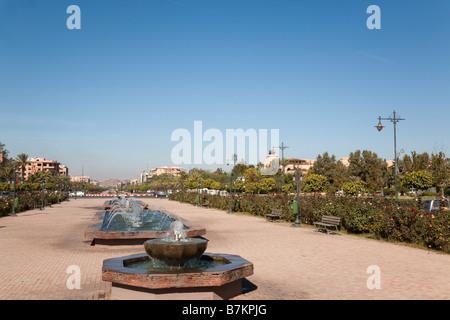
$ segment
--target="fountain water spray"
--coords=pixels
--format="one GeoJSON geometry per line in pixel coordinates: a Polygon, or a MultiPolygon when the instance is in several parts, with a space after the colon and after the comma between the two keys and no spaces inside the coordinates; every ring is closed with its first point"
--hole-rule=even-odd
{"type": "Polygon", "coordinates": [[[178,220],[176,220],[170,225],[169,234],[169,239],[173,239],[173,240],[178,242],[186,239],[186,234],[184,230],[184,226],[182,222],[178,220]]]}

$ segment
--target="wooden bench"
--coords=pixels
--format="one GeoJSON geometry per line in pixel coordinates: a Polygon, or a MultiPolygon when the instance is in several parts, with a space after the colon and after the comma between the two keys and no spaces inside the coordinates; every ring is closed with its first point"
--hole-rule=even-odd
{"type": "Polygon", "coordinates": [[[337,233],[338,233],[338,227],[340,223],[340,217],[332,216],[328,216],[324,215],[322,218],[321,222],[314,222],[314,224],[316,227],[316,231],[323,230],[325,230],[329,235],[330,231],[328,228],[335,228],[337,233]]]}
{"type": "Polygon", "coordinates": [[[272,209],[272,212],[268,214],[265,215],[268,221],[274,222],[275,219],[281,219],[282,215],[282,209],[272,209]]]}
{"type": "Polygon", "coordinates": [[[208,200],[206,201],[201,205],[204,207],[205,207],[209,208],[210,204],[210,203],[208,200]]]}

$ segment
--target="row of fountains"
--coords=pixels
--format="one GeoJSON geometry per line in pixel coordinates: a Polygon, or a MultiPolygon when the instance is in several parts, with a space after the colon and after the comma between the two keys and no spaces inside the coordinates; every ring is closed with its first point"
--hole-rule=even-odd
{"type": "MultiPolygon", "coordinates": [[[[204,299],[206,292],[214,298],[227,299],[242,293],[242,279],[253,274],[253,264],[235,255],[205,253],[209,241],[201,236],[187,237],[182,219],[175,214],[166,215],[160,212],[161,216],[153,222],[153,228],[159,228],[163,225],[169,224],[167,235],[163,237],[146,240],[143,245],[146,253],[110,259],[105,260],[102,269],[102,280],[112,282],[112,293],[120,296],[124,291],[131,292],[131,299],[135,299],[134,294],[149,294],[144,299],[172,299],[178,295],[188,299],[204,299]]],[[[117,220],[121,219],[127,228],[131,226],[140,228],[145,222],[145,216],[148,210],[144,210],[139,202],[122,197],[114,200],[114,204],[104,220],[103,225],[109,227],[117,220]]],[[[129,295],[125,299],[130,299],[129,295]]]]}
{"type": "MultiPolygon", "coordinates": [[[[176,267],[181,268],[189,261],[191,267],[195,266],[195,262],[201,260],[199,259],[206,249],[208,240],[200,237],[194,238],[187,238],[184,228],[184,224],[178,216],[172,213],[170,217],[166,214],[162,214],[158,211],[151,211],[153,217],[157,214],[157,218],[152,220],[151,227],[149,223],[147,226],[153,230],[161,230],[169,223],[169,233],[167,237],[148,240],[144,242],[144,247],[146,252],[152,259],[152,264],[156,267],[167,266],[172,268],[176,267]]],[[[111,201],[112,206],[103,223],[105,229],[108,230],[111,226],[111,224],[120,218],[124,229],[138,229],[144,227],[145,217],[148,212],[144,210],[142,204],[138,201],[126,198],[124,194],[120,198],[116,198],[111,201]]]]}

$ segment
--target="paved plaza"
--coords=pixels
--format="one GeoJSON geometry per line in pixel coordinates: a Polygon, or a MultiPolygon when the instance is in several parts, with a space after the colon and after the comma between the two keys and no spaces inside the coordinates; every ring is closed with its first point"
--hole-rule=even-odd
{"type": "MultiPolygon", "coordinates": [[[[352,299],[450,299],[450,255],[348,235],[330,235],[316,232],[310,227],[295,228],[286,223],[271,223],[262,218],[248,216],[240,214],[229,214],[220,210],[201,208],[164,199],[143,199],[145,203],[158,205],[172,211],[189,220],[206,228],[206,237],[209,241],[207,252],[239,255],[254,264],[254,274],[243,283],[247,292],[233,299],[242,300],[352,299]],[[369,266],[378,266],[380,289],[369,289],[366,282],[372,274],[367,272],[369,266]]],[[[0,300],[15,299],[51,299],[66,300],[79,299],[86,300],[111,299],[111,284],[103,281],[101,272],[103,260],[132,254],[145,252],[142,245],[121,245],[115,246],[99,245],[91,246],[90,241],[84,238],[84,231],[93,221],[94,215],[101,210],[104,199],[95,199],[78,198],[40,210],[33,210],[6,217],[0,218],[0,300]],[[70,266],[78,266],[81,273],[81,289],[68,289],[67,282],[73,271],[70,266]]]]}

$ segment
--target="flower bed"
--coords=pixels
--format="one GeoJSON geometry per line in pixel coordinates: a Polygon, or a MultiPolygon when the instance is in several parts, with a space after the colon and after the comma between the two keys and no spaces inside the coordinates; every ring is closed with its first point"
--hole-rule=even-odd
{"type": "MultiPolygon", "coordinates": [[[[360,198],[328,195],[324,196],[311,194],[300,197],[300,217],[302,223],[311,224],[316,221],[320,221],[323,215],[337,216],[341,217],[341,228],[349,233],[362,234],[368,234],[376,238],[415,244],[450,253],[450,211],[442,211],[436,214],[427,214],[422,209],[422,205],[414,200],[400,200],[398,208],[393,199],[381,197],[367,198],[360,198]]],[[[264,216],[273,209],[283,209],[282,219],[293,223],[296,217],[292,214],[291,203],[294,197],[290,195],[279,194],[255,195],[240,194],[232,196],[232,212],[245,212],[257,216],[264,216]]],[[[210,207],[228,211],[230,206],[230,196],[207,195],[201,194],[201,204],[209,200],[210,207]]],[[[197,201],[197,193],[183,193],[183,202],[189,203],[197,201]]],[[[178,192],[170,195],[171,200],[179,201],[181,196],[178,192]]]]}

